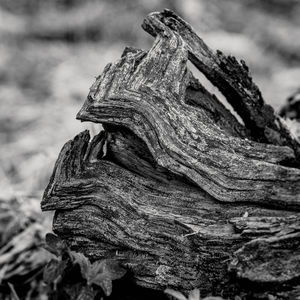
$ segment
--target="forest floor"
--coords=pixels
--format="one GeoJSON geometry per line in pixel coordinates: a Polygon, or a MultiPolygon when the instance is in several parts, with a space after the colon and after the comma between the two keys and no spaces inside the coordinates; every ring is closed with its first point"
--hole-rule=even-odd
{"type": "MultiPolygon", "coordinates": [[[[100,130],[100,126],[85,123],[81,124],[75,117],[81,106],[95,77],[101,73],[105,65],[119,58],[125,45],[146,49],[152,44],[152,38],[140,28],[143,19],[149,12],[160,10],[166,7],[174,10],[189,22],[210,47],[244,60],[249,67],[255,82],[260,88],[266,102],[270,104],[277,110],[283,105],[289,95],[296,91],[300,86],[300,29],[300,2],[295,0],[284,1],[276,0],[265,1],[251,0],[242,1],[234,0],[191,0],[183,1],[177,0],[149,1],[145,0],[111,1],[48,0],[42,1],[34,0],[16,1],[0,0],[0,171],[0,298],[9,299],[14,292],[13,286],[23,288],[17,275],[27,276],[27,292],[18,296],[29,299],[46,299],[45,290],[29,277],[40,278],[41,268],[50,257],[46,251],[41,249],[45,233],[51,231],[52,214],[42,214],[40,210],[40,199],[51,175],[56,158],[64,143],[86,128],[96,133],[100,130]],[[11,288],[6,282],[14,283],[11,288]]],[[[209,90],[221,97],[220,93],[206,81],[200,73],[195,73],[209,90]]]]}

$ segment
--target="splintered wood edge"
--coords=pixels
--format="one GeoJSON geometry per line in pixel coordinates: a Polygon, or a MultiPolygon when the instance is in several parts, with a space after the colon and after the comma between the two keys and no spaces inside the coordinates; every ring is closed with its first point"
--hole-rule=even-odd
{"type": "MultiPolygon", "coordinates": [[[[151,153],[158,164],[174,173],[188,178],[215,198],[221,201],[236,202],[253,202],[272,206],[283,207],[287,206],[291,209],[300,209],[300,169],[283,166],[296,158],[294,152],[290,147],[259,143],[244,138],[235,136],[221,129],[211,116],[200,105],[191,105],[186,99],[188,86],[191,81],[192,76],[186,66],[187,60],[187,52],[186,45],[180,36],[156,18],[148,18],[148,25],[157,30],[157,35],[154,45],[148,52],[135,50],[126,52],[120,60],[113,64],[109,64],[93,85],[86,102],[76,117],[82,120],[122,126],[130,129],[146,143],[151,153]]],[[[199,97],[204,99],[204,95],[199,92],[199,97]]],[[[200,103],[205,106],[204,101],[200,103]]]]}
{"type": "Polygon", "coordinates": [[[254,138],[262,142],[266,142],[277,145],[286,145],[292,148],[295,153],[300,164],[300,144],[292,135],[279,116],[274,112],[273,108],[265,103],[259,89],[250,76],[249,70],[244,61],[238,62],[234,56],[225,56],[219,49],[215,54],[196,33],[190,25],[172,11],[165,9],[164,11],[151,13],[146,17],[142,26],[147,32],[155,36],[157,35],[157,30],[152,26],[153,20],[158,20],[180,35],[185,42],[189,53],[189,58],[192,62],[223,94],[227,100],[241,117],[254,138]]]}
{"type": "Polygon", "coordinates": [[[226,57],[220,52],[214,54],[183,20],[170,11],[148,15],[144,26],[147,31],[157,36],[153,47],[148,52],[127,47],[118,63],[108,65],[92,87],[86,103],[78,115],[79,119],[103,123],[106,130],[90,140],[89,132],[85,131],[66,144],[61,151],[41,204],[43,210],[56,210],[54,229],[76,249],[95,259],[108,255],[113,255],[125,263],[133,272],[140,285],[155,288],[169,286],[186,290],[201,286],[206,292],[225,287],[229,276],[227,265],[241,279],[270,287],[294,285],[299,276],[299,214],[295,212],[290,216],[290,210],[300,210],[299,169],[280,165],[286,162],[292,162],[298,154],[298,148],[269,106],[265,104],[257,87],[253,82],[244,63],[239,64],[233,57],[226,57]],[[188,57],[224,94],[244,120],[246,128],[238,125],[218,103],[217,99],[195,81],[185,65],[188,57]],[[271,143],[270,145],[258,143],[252,140],[271,143]],[[291,272],[286,272],[285,263],[289,266],[291,272]],[[111,125],[120,126],[121,130],[114,129],[111,125]],[[221,119],[213,119],[216,112],[221,119]],[[126,130],[132,130],[131,136],[126,130]]]}

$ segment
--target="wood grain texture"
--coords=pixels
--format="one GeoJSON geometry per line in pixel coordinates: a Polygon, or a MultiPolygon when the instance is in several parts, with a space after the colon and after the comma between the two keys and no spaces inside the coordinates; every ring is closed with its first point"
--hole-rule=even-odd
{"type": "MultiPolygon", "coordinates": [[[[59,157],[49,187],[45,192],[42,204],[42,210],[57,210],[54,220],[54,231],[69,242],[76,251],[82,252],[94,259],[105,257],[113,257],[118,259],[133,272],[138,284],[153,288],[163,288],[167,286],[184,290],[200,287],[204,293],[212,292],[219,293],[223,289],[232,289],[232,275],[228,271],[227,265],[235,257],[231,265],[232,272],[236,271],[239,277],[253,279],[248,273],[258,272],[256,264],[262,261],[257,250],[258,259],[253,259],[252,265],[241,253],[248,244],[266,236],[259,245],[271,236],[274,241],[288,239],[291,233],[283,231],[296,225],[300,217],[298,212],[291,219],[289,211],[262,208],[257,205],[250,205],[219,202],[198,187],[157,165],[151,156],[144,142],[127,129],[116,127],[108,127],[106,133],[102,132],[89,143],[89,133],[85,131],[66,144],[59,157]],[[246,211],[251,217],[242,217],[246,211]],[[70,165],[74,167],[75,172],[70,172],[70,165]],[[235,256],[234,252],[241,248],[235,256]],[[249,234],[250,229],[255,233],[249,234]]],[[[272,285],[284,284],[292,278],[296,278],[299,274],[295,271],[285,281],[280,274],[273,277],[272,285]]],[[[297,241],[290,240],[290,249],[297,245],[297,241]]],[[[279,250],[284,251],[285,245],[280,243],[279,250]]],[[[297,256],[289,256],[294,258],[294,263],[299,261],[297,256]]],[[[299,255],[298,247],[292,250],[299,255]]]]}
{"type": "Polygon", "coordinates": [[[185,42],[189,54],[189,58],[200,71],[221,91],[232,106],[241,117],[247,127],[250,131],[253,138],[259,141],[279,145],[287,145],[294,149],[299,161],[300,158],[300,145],[294,138],[281,120],[274,112],[273,108],[265,103],[259,89],[250,76],[248,67],[244,61],[238,62],[234,56],[226,56],[218,49],[215,54],[193,30],[191,26],[178,16],[171,11],[167,9],[160,13],[152,13],[144,20],[143,27],[146,31],[155,36],[157,32],[155,25],[155,21],[161,22],[180,35],[185,42]]]}
{"type": "MultiPolygon", "coordinates": [[[[86,101],[77,117],[82,120],[124,126],[130,129],[138,136],[144,140],[157,163],[172,172],[188,178],[216,199],[229,202],[255,202],[280,207],[288,206],[296,209],[300,209],[300,169],[283,166],[288,162],[295,160],[294,151],[289,147],[255,142],[243,136],[239,137],[229,129],[235,126],[223,126],[224,122],[216,122],[202,106],[207,106],[201,89],[194,86],[194,93],[198,92],[197,96],[202,105],[191,105],[189,99],[191,92],[187,92],[187,88],[194,80],[186,66],[188,54],[184,40],[176,33],[157,19],[148,17],[147,21],[158,33],[153,46],[148,52],[142,51],[126,52],[120,60],[113,64],[109,64],[93,85],[86,101]]],[[[238,121],[233,121],[227,118],[229,125],[238,121]]],[[[213,101],[206,101],[213,106],[213,101]]]]}
{"type": "Polygon", "coordinates": [[[300,261],[299,239],[300,201],[300,170],[298,166],[298,146],[270,107],[265,104],[245,65],[219,54],[214,54],[183,20],[169,11],[150,14],[145,20],[143,27],[156,37],[152,48],[148,51],[127,47],[118,61],[108,65],[92,86],[86,101],[77,116],[80,120],[102,123],[104,130],[91,139],[88,131],[82,132],[63,146],[41,204],[43,210],[56,210],[53,226],[54,231],[68,242],[73,249],[89,256],[92,260],[107,257],[117,258],[128,268],[139,285],[157,289],[168,287],[185,291],[198,287],[203,294],[211,293],[231,296],[254,287],[265,292],[287,290],[297,293],[300,261]],[[244,126],[211,94],[204,88],[187,67],[189,58],[223,93],[244,121],[244,126]]]}

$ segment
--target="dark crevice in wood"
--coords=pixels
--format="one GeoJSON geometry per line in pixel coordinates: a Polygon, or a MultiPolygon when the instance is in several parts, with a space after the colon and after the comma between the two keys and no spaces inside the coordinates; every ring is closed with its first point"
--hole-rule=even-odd
{"type": "Polygon", "coordinates": [[[109,133],[111,138],[108,147],[109,151],[104,159],[111,161],[130,171],[142,176],[152,178],[164,182],[176,181],[188,184],[196,187],[196,185],[189,179],[171,172],[167,169],[159,166],[149,151],[147,146],[143,140],[136,136],[133,132],[126,128],[119,126],[104,124],[103,127],[109,133]]]}

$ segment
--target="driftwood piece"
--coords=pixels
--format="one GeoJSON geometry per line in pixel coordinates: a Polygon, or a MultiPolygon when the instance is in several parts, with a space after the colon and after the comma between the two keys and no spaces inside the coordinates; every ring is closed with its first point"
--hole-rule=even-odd
{"type": "Polygon", "coordinates": [[[214,61],[216,57],[184,21],[169,11],[148,15],[143,26],[156,37],[153,47],[148,51],[126,48],[120,60],[108,65],[93,85],[85,103],[77,117],[82,120],[103,123],[104,130],[91,140],[87,131],[81,133],[63,146],[42,202],[42,210],[56,210],[53,226],[55,232],[68,241],[72,247],[94,259],[105,257],[116,257],[130,270],[139,285],[157,289],[168,287],[184,290],[199,287],[203,293],[233,295],[254,286],[275,292],[294,289],[300,276],[299,226],[300,222],[300,173],[298,155],[299,144],[278,121],[279,117],[264,102],[257,87],[252,81],[244,64],[240,66],[235,59],[218,56],[219,65],[214,61]],[[186,66],[189,58],[223,93],[246,123],[241,125],[228,110],[196,80],[186,66]]]}
{"type": "Polygon", "coordinates": [[[232,56],[226,57],[221,51],[213,52],[185,21],[169,10],[165,10],[161,13],[152,13],[144,20],[143,27],[145,30],[153,35],[157,35],[157,30],[153,24],[157,21],[161,22],[179,34],[182,39],[186,42],[186,47],[189,53],[189,58],[195,65],[224,95],[228,101],[237,112],[243,120],[245,124],[250,131],[253,138],[259,141],[279,145],[287,145],[294,149],[299,160],[300,156],[300,146],[294,139],[281,120],[274,112],[273,108],[265,103],[262,97],[261,93],[249,74],[249,70],[244,61],[239,62],[232,56]]]}
{"type": "Polygon", "coordinates": [[[86,102],[77,117],[81,120],[121,125],[131,129],[134,133],[144,140],[157,163],[173,172],[184,176],[188,178],[217,199],[223,201],[239,201],[267,203],[273,206],[283,206],[300,207],[300,169],[284,167],[284,164],[296,158],[294,152],[291,148],[259,143],[243,138],[238,138],[226,132],[216,124],[213,118],[207,119],[202,108],[198,109],[193,105],[189,105],[185,99],[186,90],[190,80],[190,72],[187,68],[188,51],[182,38],[155,18],[148,17],[147,21],[158,34],[152,47],[147,54],[143,51],[127,52],[117,63],[108,65],[92,87],[86,102]]]}

